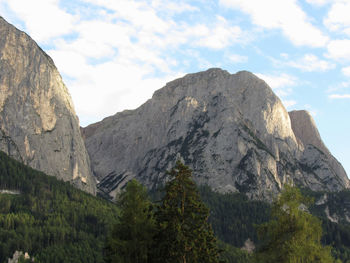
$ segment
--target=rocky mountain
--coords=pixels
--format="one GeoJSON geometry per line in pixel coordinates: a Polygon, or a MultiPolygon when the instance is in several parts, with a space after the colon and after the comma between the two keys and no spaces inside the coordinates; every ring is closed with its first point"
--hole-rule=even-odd
{"type": "Polygon", "coordinates": [[[79,121],[76,115],[71,98],[65,85],[51,58],[27,35],[8,23],[0,16],[0,143],[0,149],[15,158],[32,167],[59,178],[71,182],[78,187],[93,194],[96,192],[96,183],[91,172],[89,158],[80,132],[79,121]]]}
{"type": "Polygon", "coordinates": [[[349,187],[349,181],[343,168],[329,152],[320,138],[312,117],[306,111],[287,112],[280,100],[266,83],[251,73],[244,71],[232,74],[220,69],[210,69],[206,71],[188,75],[173,81],[154,93],[153,97],[137,109],[124,111],[84,128],[85,143],[91,159],[93,172],[99,181],[98,188],[113,197],[131,178],[136,178],[150,188],[157,187],[169,179],[165,172],[174,165],[175,160],[180,158],[193,169],[194,178],[198,184],[207,184],[219,192],[243,192],[253,199],[269,199],[277,193],[287,181],[316,190],[337,191],[349,187]]]}

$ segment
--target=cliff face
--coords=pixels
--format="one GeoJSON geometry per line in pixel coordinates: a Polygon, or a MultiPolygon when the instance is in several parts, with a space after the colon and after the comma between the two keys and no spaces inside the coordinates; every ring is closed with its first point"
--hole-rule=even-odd
{"type": "Polygon", "coordinates": [[[317,175],[324,184],[337,185],[342,185],[346,188],[349,188],[349,181],[343,167],[330,152],[323,142],[318,131],[315,123],[311,115],[307,111],[302,110],[296,111],[289,112],[293,131],[297,138],[303,144],[304,148],[303,155],[299,161],[302,166],[308,167],[313,173],[317,175]]]}
{"type": "Polygon", "coordinates": [[[75,113],[71,98],[51,58],[41,50],[31,38],[8,23],[0,17],[0,142],[0,149],[15,158],[32,167],[69,182],[86,191],[94,194],[96,190],[96,184],[91,172],[89,158],[80,132],[78,119],[75,113]]]}
{"type": "Polygon", "coordinates": [[[248,72],[240,72],[232,75],[220,69],[211,69],[204,72],[190,74],[169,83],[163,88],[155,92],[152,98],[136,110],[118,113],[84,129],[86,144],[92,163],[93,170],[99,181],[99,188],[113,197],[131,178],[136,178],[149,187],[156,187],[168,180],[165,171],[173,166],[177,158],[180,158],[193,169],[194,179],[200,184],[208,184],[218,192],[237,191],[243,192],[252,198],[269,199],[276,194],[284,183],[290,181],[300,185],[307,186],[314,190],[328,190],[335,191],[348,187],[349,183],[345,173],[338,173],[342,168],[340,164],[333,162],[332,156],[325,153],[316,145],[306,143],[292,127],[292,123],[288,113],[279,99],[265,82],[248,72]],[[333,170],[334,165],[339,168],[333,170]],[[318,166],[314,165],[317,160],[318,166]]]}

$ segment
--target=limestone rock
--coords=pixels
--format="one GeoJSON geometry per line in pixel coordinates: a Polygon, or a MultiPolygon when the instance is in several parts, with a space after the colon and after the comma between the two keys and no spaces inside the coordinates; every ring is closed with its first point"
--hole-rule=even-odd
{"type": "MultiPolygon", "coordinates": [[[[349,188],[349,180],[343,167],[330,152],[323,142],[317,129],[315,122],[310,114],[307,111],[302,110],[296,111],[289,112],[290,118],[291,118],[292,128],[298,140],[304,145],[305,149],[300,160],[301,166],[311,168],[310,172],[315,173],[319,176],[320,181],[323,185],[326,184],[330,185],[330,188],[336,190],[340,190],[344,188],[349,188]]],[[[320,190],[324,188],[320,186],[314,190],[320,190]]]]}
{"type": "Polygon", "coordinates": [[[91,172],[89,158],[80,132],[78,119],[75,113],[71,98],[52,60],[29,36],[15,28],[0,17],[0,142],[0,149],[13,157],[34,168],[72,183],[82,189],[94,194],[96,190],[96,184],[91,172]]]}
{"type": "Polygon", "coordinates": [[[8,258],[8,263],[14,263],[23,262],[24,259],[27,262],[34,262],[35,260],[29,256],[28,252],[23,253],[22,251],[15,251],[13,255],[12,259],[8,258]]]}
{"type": "Polygon", "coordinates": [[[299,139],[302,144],[306,145],[310,144],[316,147],[323,152],[329,155],[331,154],[324,144],[321,138],[317,128],[314,120],[310,113],[304,110],[300,110],[298,111],[293,111],[289,112],[289,118],[290,116],[293,131],[297,139],[299,139]]]}
{"type": "Polygon", "coordinates": [[[316,146],[309,144],[305,145],[293,130],[289,115],[279,99],[265,82],[251,73],[244,71],[232,74],[220,69],[211,69],[195,74],[189,74],[182,78],[173,81],[154,93],[153,97],[137,109],[118,113],[84,129],[86,146],[90,156],[94,173],[100,182],[98,186],[100,190],[114,197],[130,179],[136,178],[150,188],[157,187],[169,179],[165,172],[173,166],[176,159],[180,158],[193,169],[194,178],[198,184],[207,184],[218,192],[245,192],[250,198],[271,200],[286,182],[307,186],[312,189],[337,190],[348,187],[348,178],[332,169],[331,159],[319,151],[315,151],[316,146]]]}

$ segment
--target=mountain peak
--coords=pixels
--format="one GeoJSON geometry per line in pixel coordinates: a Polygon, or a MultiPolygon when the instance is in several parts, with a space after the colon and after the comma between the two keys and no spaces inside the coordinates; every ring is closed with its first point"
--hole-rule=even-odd
{"type": "Polygon", "coordinates": [[[315,190],[339,190],[347,187],[346,175],[334,172],[338,164],[330,164],[330,158],[319,158],[319,166],[325,169],[319,170],[313,166],[312,160],[320,153],[315,148],[309,147],[305,150],[303,144],[298,142],[288,113],[279,99],[265,82],[250,72],[244,71],[232,74],[220,69],[215,68],[202,72],[191,74],[167,83],[165,87],[155,92],[152,98],[136,110],[123,114],[117,114],[87,128],[86,145],[91,158],[94,173],[101,182],[98,188],[114,197],[130,179],[135,178],[151,188],[159,186],[168,180],[166,172],[180,158],[193,169],[194,178],[198,184],[207,184],[218,192],[243,192],[253,198],[271,199],[281,188],[283,184],[290,181],[303,186],[307,186],[315,190]]]}
{"type": "Polygon", "coordinates": [[[70,95],[59,73],[52,60],[30,37],[1,18],[0,23],[0,141],[0,150],[34,168],[74,184],[80,188],[89,192],[95,193],[96,188],[94,179],[91,174],[89,158],[85,148],[83,140],[80,134],[79,124],[70,95]]]}

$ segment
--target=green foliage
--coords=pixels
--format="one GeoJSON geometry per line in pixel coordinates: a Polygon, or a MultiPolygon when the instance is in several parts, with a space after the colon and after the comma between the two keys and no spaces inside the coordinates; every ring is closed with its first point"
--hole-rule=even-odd
{"type": "Polygon", "coordinates": [[[307,189],[302,189],[303,193],[313,197],[316,200],[324,199],[325,202],[322,202],[317,205],[315,204],[310,207],[311,213],[318,216],[322,221],[323,232],[322,243],[325,244],[333,246],[332,252],[333,256],[339,259],[343,262],[350,261],[350,226],[349,222],[345,220],[347,214],[350,209],[350,190],[345,190],[338,192],[313,192],[307,189]],[[340,220],[336,223],[330,221],[327,217],[325,213],[325,209],[328,209],[330,215],[336,215],[340,220]]]}
{"type": "Polygon", "coordinates": [[[12,159],[0,151],[0,189],[19,190],[19,195],[0,194],[0,262],[4,262],[7,258],[12,257],[15,250],[27,252],[35,258],[35,262],[103,262],[103,250],[106,234],[111,231],[111,226],[116,222],[118,211],[115,205],[102,199],[94,197],[73,187],[69,184],[30,168],[12,159]]]}
{"type": "Polygon", "coordinates": [[[210,214],[209,221],[213,228],[215,235],[221,240],[236,247],[242,247],[248,238],[258,244],[258,240],[255,225],[268,221],[270,217],[270,205],[262,201],[249,200],[246,195],[238,193],[230,193],[222,194],[215,192],[208,186],[200,186],[199,189],[202,200],[207,205],[210,210],[210,214]]]}
{"type": "Polygon", "coordinates": [[[119,221],[114,227],[111,235],[108,239],[106,249],[106,262],[135,263],[143,263],[152,262],[149,258],[150,250],[153,244],[153,236],[155,232],[155,221],[153,216],[152,205],[148,198],[147,190],[135,180],[131,180],[127,185],[125,191],[120,195],[118,204],[121,210],[121,213],[119,221]]]}
{"type": "Polygon", "coordinates": [[[191,170],[178,160],[175,167],[168,173],[173,179],[165,187],[166,192],[161,204],[156,214],[158,229],[160,230],[156,238],[157,247],[154,257],[154,261],[161,262],[175,263],[180,262],[186,263],[204,262],[219,262],[219,250],[217,247],[217,242],[210,225],[207,221],[209,216],[209,210],[202,202],[195,184],[191,177],[191,170]]]}
{"type": "Polygon", "coordinates": [[[333,262],[330,251],[331,247],[323,247],[320,242],[322,233],[321,222],[319,219],[311,215],[306,209],[306,205],[310,204],[311,200],[303,196],[299,189],[291,187],[287,185],[277,200],[273,203],[270,221],[259,226],[258,231],[259,237],[264,241],[256,254],[257,262],[281,263],[316,262],[333,262]]]}
{"type": "Polygon", "coordinates": [[[223,262],[234,263],[248,263],[252,262],[253,259],[252,256],[245,251],[233,246],[228,244],[221,241],[219,241],[219,248],[223,251],[220,256],[220,258],[223,262]]]}
{"type": "MultiPolygon", "coordinates": [[[[140,235],[145,242],[136,246],[149,251],[146,244],[150,242],[151,231],[140,231],[139,226],[144,225],[148,229],[152,229],[152,212],[146,208],[151,206],[143,189],[135,182],[130,185],[130,192],[137,192],[138,198],[124,195],[125,199],[136,201],[123,203],[120,197],[119,205],[123,210],[135,211],[138,219],[133,230],[134,241],[124,238],[133,219],[130,213],[121,213],[118,224],[118,208],[114,204],[92,196],[76,189],[68,184],[18,163],[0,151],[0,189],[19,190],[19,195],[0,194],[0,262],[3,262],[17,250],[24,251],[35,257],[35,262],[104,262],[103,251],[107,234],[112,232],[111,237],[121,241],[117,250],[119,256],[131,252],[132,246],[122,252],[128,242],[138,242],[134,237],[140,235]]],[[[193,250],[201,249],[210,255],[215,255],[218,251],[210,226],[207,222],[208,210],[201,201],[195,186],[190,177],[191,172],[186,166],[178,164],[171,172],[174,179],[165,187],[166,193],[154,193],[156,200],[162,199],[164,205],[160,205],[157,215],[158,220],[156,233],[160,230],[152,247],[152,259],[147,258],[148,262],[177,262],[169,256],[170,251],[175,251],[174,255],[180,255],[181,248],[185,249],[191,246],[193,250]],[[186,205],[182,212],[182,204],[186,205]],[[200,245],[196,240],[203,241],[200,245]]],[[[219,248],[223,250],[220,259],[229,262],[252,263],[252,256],[239,249],[249,237],[260,248],[254,225],[269,221],[270,205],[264,202],[248,200],[243,194],[221,194],[214,192],[206,185],[199,188],[202,200],[210,209],[209,223],[213,226],[214,234],[224,242],[219,242],[219,248]]],[[[316,215],[321,219],[323,231],[322,243],[333,247],[332,254],[343,262],[350,262],[350,224],[343,220],[338,223],[330,222],[323,212],[328,205],[331,216],[335,213],[345,218],[346,212],[350,204],[350,190],[337,193],[327,193],[328,201],[322,205],[311,205],[309,209],[312,214],[316,215]]],[[[321,236],[319,227],[309,227],[316,222],[319,226],[320,220],[309,219],[305,214],[292,222],[290,229],[298,230],[303,227],[318,234],[310,235],[310,240],[321,236]],[[306,222],[302,226],[298,222],[306,222]]],[[[302,192],[318,200],[323,194],[304,190],[302,192]]],[[[190,259],[186,262],[218,262],[215,260],[209,261],[209,257],[195,261],[190,259]]],[[[272,209],[273,221],[277,222],[276,209],[272,209]]],[[[185,255],[198,258],[198,253],[190,252],[185,255]]],[[[261,249],[268,239],[264,237],[261,249]]],[[[307,204],[308,200],[301,198],[302,202],[307,204]]],[[[297,201],[300,196],[294,193],[297,201]]],[[[320,246],[315,246],[316,253],[320,246]]],[[[277,224],[282,230],[284,226],[277,224]]],[[[140,252],[144,255],[149,253],[140,252]]]]}

